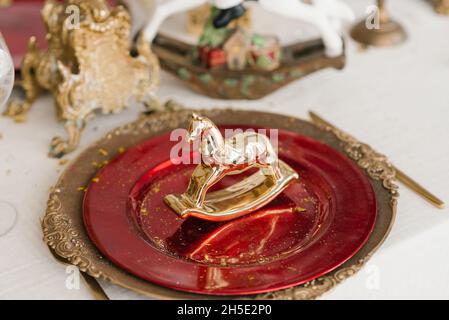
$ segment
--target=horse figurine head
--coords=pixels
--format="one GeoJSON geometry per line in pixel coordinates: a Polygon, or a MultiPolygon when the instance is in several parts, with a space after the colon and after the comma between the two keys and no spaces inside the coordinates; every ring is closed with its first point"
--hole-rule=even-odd
{"type": "Polygon", "coordinates": [[[208,132],[211,129],[216,127],[210,120],[195,113],[192,113],[191,119],[188,130],[188,133],[186,137],[186,141],[189,142],[189,143],[201,138],[203,134],[208,132]]]}

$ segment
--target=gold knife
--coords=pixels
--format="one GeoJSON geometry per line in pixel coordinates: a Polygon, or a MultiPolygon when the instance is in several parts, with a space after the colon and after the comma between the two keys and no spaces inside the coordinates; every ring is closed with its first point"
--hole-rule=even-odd
{"type": "MultiPolygon", "coordinates": [[[[417,194],[436,207],[442,210],[445,206],[445,203],[407,175],[400,169],[393,165],[393,168],[396,172],[396,177],[398,180],[417,194]]],[[[341,131],[338,128],[322,118],[315,113],[310,110],[309,115],[313,123],[341,131]]]]}

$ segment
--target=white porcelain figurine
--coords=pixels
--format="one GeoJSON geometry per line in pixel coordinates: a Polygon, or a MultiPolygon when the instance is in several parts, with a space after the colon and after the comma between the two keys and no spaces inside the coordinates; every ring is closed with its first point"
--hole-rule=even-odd
{"type": "Polygon", "coordinates": [[[204,4],[209,3],[221,10],[214,21],[215,27],[222,27],[244,14],[245,10],[243,4],[246,2],[257,2],[263,9],[285,17],[292,18],[306,22],[316,27],[320,33],[326,48],[326,55],[332,57],[341,55],[343,52],[343,42],[340,36],[341,27],[344,22],[348,23],[354,21],[354,15],[350,7],[340,0],[310,0],[306,2],[302,0],[193,0],[155,0],[151,1],[145,0],[138,1],[132,0],[125,0],[132,11],[138,13],[140,9],[146,9],[148,22],[144,30],[144,36],[147,41],[151,42],[156,35],[160,26],[166,18],[176,13],[187,11],[204,4]]]}

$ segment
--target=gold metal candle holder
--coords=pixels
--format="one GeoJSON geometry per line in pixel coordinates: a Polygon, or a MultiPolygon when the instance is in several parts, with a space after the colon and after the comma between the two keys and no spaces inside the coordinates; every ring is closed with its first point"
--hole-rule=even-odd
{"type": "Polygon", "coordinates": [[[377,46],[391,46],[396,45],[404,41],[408,37],[401,25],[390,18],[386,10],[384,0],[378,0],[377,2],[379,18],[379,28],[368,29],[366,23],[366,19],[362,20],[353,27],[351,31],[351,37],[356,41],[366,45],[377,46]]]}
{"type": "Polygon", "coordinates": [[[201,156],[201,163],[197,166],[192,175],[186,192],[181,195],[167,195],[164,199],[165,203],[182,218],[193,216],[201,219],[213,221],[224,221],[236,218],[252,212],[267,204],[277,196],[293,181],[299,178],[298,174],[289,166],[278,158],[267,136],[252,132],[239,133],[226,140],[222,136],[219,130],[212,121],[204,117],[193,114],[186,139],[189,143],[201,138],[199,152],[201,156]],[[227,175],[235,175],[256,167],[260,170],[236,184],[220,190],[206,194],[208,190],[227,175]]]}

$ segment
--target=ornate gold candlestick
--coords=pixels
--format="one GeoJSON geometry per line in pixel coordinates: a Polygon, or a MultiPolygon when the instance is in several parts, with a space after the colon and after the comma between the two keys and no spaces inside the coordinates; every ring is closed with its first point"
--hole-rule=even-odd
{"type": "Polygon", "coordinates": [[[378,27],[368,28],[366,19],[362,20],[353,27],[351,31],[351,37],[356,41],[366,45],[379,46],[392,46],[403,42],[407,37],[406,33],[400,24],[390,19],[385,7],[385,0],[377,0],[378,12],[377,11],[379,22],[378,27]]]}

